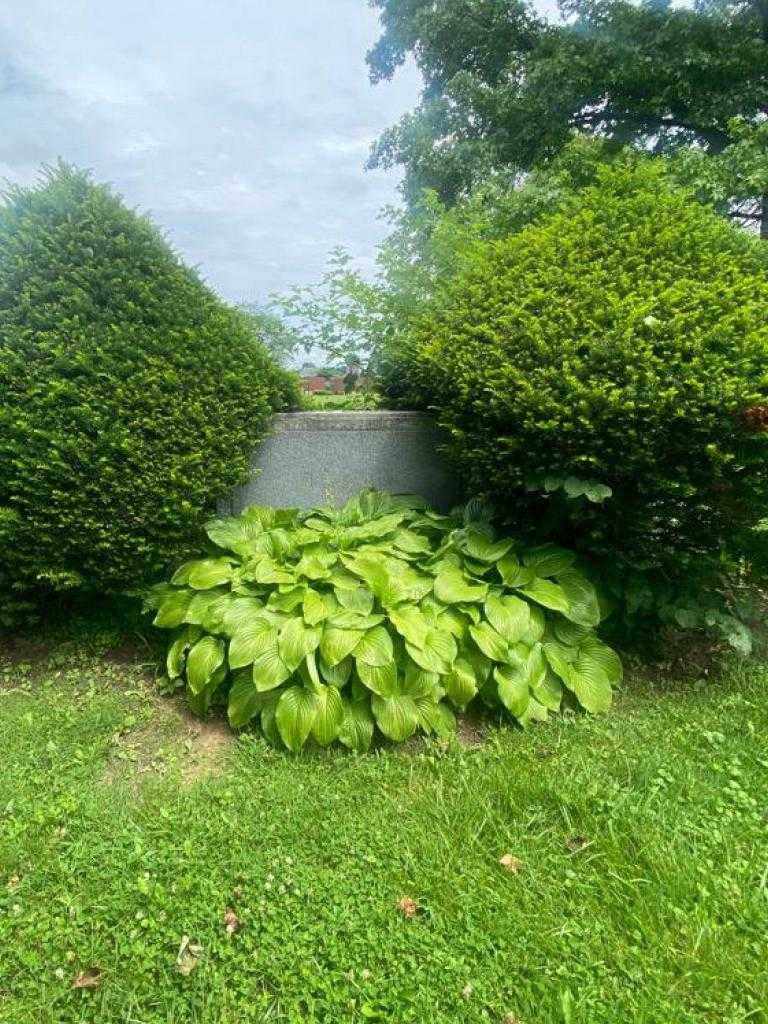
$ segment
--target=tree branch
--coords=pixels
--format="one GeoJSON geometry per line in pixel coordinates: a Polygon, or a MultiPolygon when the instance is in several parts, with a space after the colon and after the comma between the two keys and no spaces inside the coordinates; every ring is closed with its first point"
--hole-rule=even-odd
{"type": "Polygon", "coordinates": [[[602,121],[627,122],[649,128],[653,126],[657,128],[678,128],[695,133],[708,142],[713,149],[719,153],[731,140],[726,132],[713,126],[698,125],[673,116],[626,112],[621,113],[607,107],[602,109],[573,115],[570,120],[572,125],[577,126],[581,124],[596,124],[602,121]]]}

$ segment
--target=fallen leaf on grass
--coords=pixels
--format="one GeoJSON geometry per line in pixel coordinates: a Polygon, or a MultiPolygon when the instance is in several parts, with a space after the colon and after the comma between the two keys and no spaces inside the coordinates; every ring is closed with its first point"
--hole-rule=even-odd
{"type": "Polygon", "coordinates": [[[574,835],[569,837],[565,840],[565,844],[569,851],[573,853],[579,852],[591,844],[587,837],[582,835],[574,835]]]}
{"type": "Polygon", "coordinates": [[[520,872],[523,866],[523,862],[518,858],[510,853],[507,853],[500,858],[499,863],[508,873],[517,875],[520,872]]]}
{"type": "Polygon", "coordinates": [[[71,987],[74,989],[94,989],[100,984],[101,978],[101,972],[98,968],[92,967],[79,973],[74,979],[71,987]]]}
{"type": "Polygon", "coordinates": [[[188,936],[184,935],[182,938],[176,960],[176,970],[185,977],[190,975],[199,965],[203,950],[202,946],[197,944],[193,944],[188,936]]]}
{"type": "Polygon", "coordinates": [[[413,899],[409,897],[403,897],[398,904],[398,908],[405,918],[410,919],[415,917],[418,913],[420,908],[417,902],[413,899]]]}
{"type": "Polygon", "coordinates": [[[241,925],[241,921],[233,909],[228,908],[224,915],[223,922],[225,926],[227,934],[230,936],[240,929],[241,925]]]}

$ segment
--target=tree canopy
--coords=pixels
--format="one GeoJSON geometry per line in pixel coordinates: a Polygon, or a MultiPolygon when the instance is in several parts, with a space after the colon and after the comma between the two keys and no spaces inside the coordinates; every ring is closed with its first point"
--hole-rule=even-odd
{"type": "MultiPolygon", "coordinates": [[[[602,136],[617,145],[633,144],[663,154],[688,146],[706,154],[721,154],[735,141],[733,124],[759,125],[768,110],[768,0],[703,0],[693,8],[673,8],[667,0],[650,0],[637,4],[619,0],[561,0],[564,23],[551,25],[521,0],[372,0],[380,11],[383,33],[367,57],[373,82],[389,77],[412,54],[426,82],[419,106],[381,136],[371,156],[372,166],[404,165],[406,196],[414,202],[423,188],[432,188],[450,204],[488,174],[505,166],[525,171],[556,155],[576,131],[602,136]]],[[[768,176],[750,184],[758,194],[768,190],[768,176]]]]}

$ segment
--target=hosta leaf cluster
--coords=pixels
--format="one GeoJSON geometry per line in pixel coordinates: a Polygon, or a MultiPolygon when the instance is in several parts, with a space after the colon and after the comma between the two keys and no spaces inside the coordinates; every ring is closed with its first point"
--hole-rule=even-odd
{"type": "Polygon", "coordinates": [[[478,697],[489,705],[501,704],[522,724],[544,719],[569,700],[596,714],[607,709],[622,669],[617,655],[594,635],[601,611],[594,588],[577,569],[573,552],[551,546],[524,550],[511,539],[497,538],[489,522],[467,510],[451,517],[431,511],[419,501],[366,490],[340,509],[286,510],[252,507],[237,517],[216,520],[206,527],[211,549],[205,557],[182,565],[169,583],[154,588],[148,600],[157,626],[174,631],[166,659],[169,679],[184,680],[194,709],[203,713],[215,700],[226,702],[230,723],[238,729],[257,719],[269,741],[298,751],[310,739],[324,747],[336,741],[356,750],[366,750],[377,731],[392,741],[404,741],[417,731],[442,735],[454,729],[454,713],[478,697]]]}

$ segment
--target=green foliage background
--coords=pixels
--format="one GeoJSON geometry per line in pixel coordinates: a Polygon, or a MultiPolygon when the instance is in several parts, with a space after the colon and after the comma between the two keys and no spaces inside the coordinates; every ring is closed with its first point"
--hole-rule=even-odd
{"type": "Polygon", "coordinates": [[[766,433],[747,428],[740,412],[768,400],[767,358],[768,252],[764,246],[670,187],[660,166],[617,164],[596,169],[596,183],[565,201],[560,210],[505,239],[465,250],[459,271],[446,280],[390,351],[392,368],[386,383],[390,398],[405,406],[432,406],[450,435],[450,452],[472,490],[491,496],[500,512],[519,529],[532,529],[606,559],[628,576],[632,568],[656,571],[669,580],[752,550],[752,528],[764,514],[766,493],[766,433]],[[585,501],[556,502],[542,480],[552,477],[589,479],[610,487],[614,496],[602,504],[585,501]]]}
{"type": "Polygon", "coordinates": [[[189,541],[218,499],[245,475],[252,447],[264,434],[269,415],[297,398],[291,376],[277,368],[244,316],[224,305],[178,257],[150,221],[125,207],[109,188],[94,184],[86,173],[61,165],[47,172],[38,187],[10,190],[0,211],[0,591],[0,613],[7,621],[35,591],[79,587],[107,591],[134,589],[157,576],[189,541]]]}

